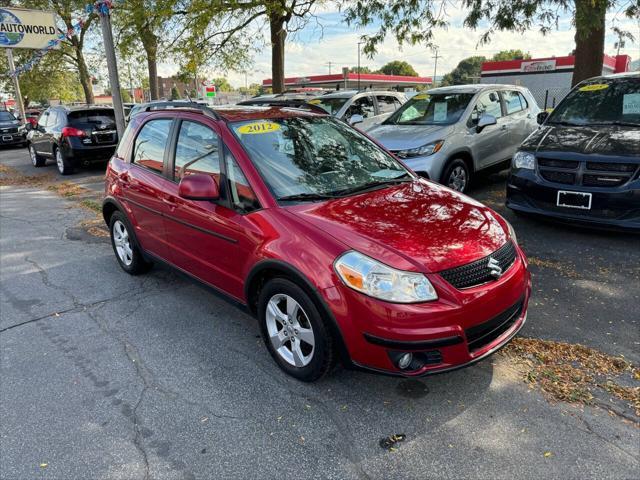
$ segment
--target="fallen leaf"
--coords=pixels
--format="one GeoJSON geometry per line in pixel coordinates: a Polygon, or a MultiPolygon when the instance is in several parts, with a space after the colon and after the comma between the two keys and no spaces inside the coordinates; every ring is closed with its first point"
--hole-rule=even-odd
{"type": "Polygon", "coordinates": [[[48,465],[48,463],[43,463],[45,462],[39,464],[41,465],[38,465],[42,468],[46,468],[48,465]]]}
{"type": "Polygon", "coordinates": [[[543,452],[545,453],[543,454],[545,458],[549,458],[549,457],[553,456],[553,453],[549,451],[545,451],[547,452],[543,452]]]}

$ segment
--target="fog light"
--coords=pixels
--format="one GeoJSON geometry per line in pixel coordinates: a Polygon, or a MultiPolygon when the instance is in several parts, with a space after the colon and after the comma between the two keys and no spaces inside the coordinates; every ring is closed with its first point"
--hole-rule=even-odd
{"type": "Polygon", "coordinates": [[[412,353],[405,353],[399,358],[398,363],[398,367],[403,370],[409,367],[413,359],[413,357],[412,353]]]}

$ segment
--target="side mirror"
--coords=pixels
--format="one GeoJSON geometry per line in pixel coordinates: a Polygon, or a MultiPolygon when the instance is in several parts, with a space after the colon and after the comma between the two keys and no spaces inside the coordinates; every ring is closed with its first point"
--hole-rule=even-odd
{"type": "Polygon", "coordinates": [[[349,118],[348,123],[353,126],[354,125],[365,122],[364,121],[364,117],[362,115],[358,114],[354,114],[349,118]]]}
{"type": "Polygon", "coordinates": [[[179,183],[178,192],[180,197],[191,200],[210,201],[217,200],[219,197],[219,189],[215,180],[211,175],[203,174],[190,174],[183,177],[179,183]]]}
{"type": "Polygon", "coordinates": [[[536,119],[538,124],[541,125],[545,122],[549,115],[549,112],[545,111],[543,111],[538,113],[536,119]]]}
{"type": "Polygon", "coordinates": [[[26,131],[29,131],[33,129],[33,124],[29,121],[27,121],[24,126],[26,131]]]}
{"type": "Polygon", "coordinates": [[[487,114],[483,114],[479,119],[477,124],[476,127],[476,131],[477,133],[481,132],[484,128],[491,125],[495,125],[497,122],[496,118],[492,115],[487,114]]]}

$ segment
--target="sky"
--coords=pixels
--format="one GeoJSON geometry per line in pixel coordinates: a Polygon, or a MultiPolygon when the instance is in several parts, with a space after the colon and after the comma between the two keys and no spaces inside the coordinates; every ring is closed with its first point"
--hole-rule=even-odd
{"type": "MultiPolygon", "coordinates": [[[[473,31],[461,25],[466,13],[462,8],[448,8],[450,26],[446,29],[439,29],[434,32],[434,40],[439,49],[437,72],[438,77],[450,71],[464,58],[475,55],[491,56],[498,51],[508,49],[520,49],[531,54],[533,58],[568,55],[574,47],[574,31],[569,14],[560,19],[559,28],[544,36],[534,29],[523,34],[512,32],[497,32],[488,45],[478,45],[483,28],[473,31]]],[[[357,65],[357,44],[361,35],[375,32],[375,26],[362,30],[356,30],[343,23],[340,12],[333,10],[317,11],[317,22],[311,22],[286,42],[285,57],[285,76],[295,77],[329,73],[328,62],[333,62],[331,73],[339,73],[342,67],[357,65]]],[[[394,39],[387,38],[372,60],[362,56],[361,65],[376,69],[393,60],[406,60],[421,76],[434,76],[434,52],[422,46],[403,46],[402,50],[394,39]]],[[[261,83],[263,79],[271,77],[271,66],[270,49],[265,39],[265,47],[254,56],[254,65],[246,75],[248,83],[261,83]]],[[[619,52],[638,60],[640,56],[640,25],[637,20],[616,19],[618,26],[631,31],[636,39],[635,43],[627,41],[626,47],[619,52]]],[[[211,77],[226,76],[234,87],[244,86],[245,73],[208,71],[211,77]]],[[[614,55],[616,38],[610,31],[605,38],[605,53],[614,55]]],[[[169,76],[177,72],[177,66],[163,62],[159,67],[159,75],[169,76]]],[[[615,16],[613,11],[608,16],[607,26],[609,31],[615,16]]]]}

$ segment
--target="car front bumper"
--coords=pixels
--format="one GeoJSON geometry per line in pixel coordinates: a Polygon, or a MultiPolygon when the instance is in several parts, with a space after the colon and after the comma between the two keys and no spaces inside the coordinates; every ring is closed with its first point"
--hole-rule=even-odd
{"type": "Polygon", "coordinates": [[[443,168],[447,157],[446,153],[441,150],[433,155],[425,156],[404,158],[398,157],[402,162],[415,172],[421,174],[426,174],[428,178],[439,183],[441,177],[443,168]]]}
{"type": "Polygon", "coordinates": [[[0,133],[0,145],[10,145],[21,144],[26,142],[26,133],[0,133]]]}
{"type": "Polygon", "coordinates": [[[625,185],[613,188],[591,187],[572,185],[565,185],[548,182],[541,178],[532,170],[520,169],[516,170],[512,169],[507,184],[506,206],[512,210],[530,214],[540,215],[573,223],[600,228],[608,228],[640,231],[640,178],[631,181],[625,185]],[[592,198],[590,209],[579,209],[557,206],[558,190],[575,192],[590,193],[592,198]]]}
{"type": "Polygon", "coordinates": [[[480,361],[507,344],[525,324],[531,288],[531,281],[524,255],[518,247],[515,261],[498,281],[458,291],[437,274],[428,274],[429,279],[441,295],[437,301],[417,304],[395,304],[381,301],[368,297],[343,286],[331,287],[323,292],[340,328],[352,363],[357,367],[380,373],[411,377],[439,373],[464,367],[480,361]],[[410,352],[414,358],[408,369],[400,369],[398,365],[399,356],[410,352]]]}

